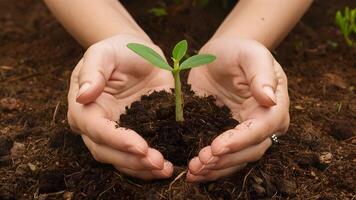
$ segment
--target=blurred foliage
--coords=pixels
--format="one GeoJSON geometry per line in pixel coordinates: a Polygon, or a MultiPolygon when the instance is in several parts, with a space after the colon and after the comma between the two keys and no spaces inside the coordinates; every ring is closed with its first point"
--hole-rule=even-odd
{"type": "Polygon", "coordinates": [[[148,11],[157,17],[159,17],[166,16],[167,14],[166,8],[162,7],[155,7],[157,8],[153,8],[148,11]]]}
{"type": "Polygon", "coordinates": [[[345,7],[344,12],[343,12],[339,10],[336,13],[335,17],[335,21],[343,35],[347,44],[350,46],[353,46],[353,42],[351,38],[350,37],[352,33],[355,34],[356,34],[356,22],[355,24],[356,18],[356,9],[350,9],[349,7],[345,7]]]}

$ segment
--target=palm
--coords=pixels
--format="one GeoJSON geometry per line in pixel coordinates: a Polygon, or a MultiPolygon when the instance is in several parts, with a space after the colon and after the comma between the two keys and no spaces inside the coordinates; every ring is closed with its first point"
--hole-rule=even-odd
{"type": "Polygon", "coordinates": [[[288,114],[289,101],[287,87],[287,79],[281,67],[274,59],[267,49],[260,44],[251,40],[239,39],[218,39],[209,42],[200,52],[213,54],[217,57],[216,61],[204,67],[196,68],[192,69],[188,78],[188,82],[194,91],[201,95],[209,94],[215,96],[217,100],[217,104],[228,106],[231,110],[234,118],[241,122],[234,128],[223,133],[214,140],[211,145],[206,147],[201,150],[198,157],[192,159],[189,166],[188,181],[202,181],[213,180],[232,173],[237,170],[246,163],[254,161],[260,158],[271,143],[270,136],[275,133],[283,134],[287,130],[289,123],[289,112],[288,114]]]}
{"type": "Polygon", "coordinates": [[[113,164],[117,169],[127,174],[145,179],[164,178],[171,176],[173,169],[172,164],[165,162],[161,153],[154,149],[148,147],[147,142],[137,133],[132,130],[121,128],[115,128],[116,122],[120,116],[131,103],[139,99],[142,95],[154,90],[167,90],[173,86],[173,78],[170,73],[156,68],[140,58],[126,47],[127,43],[131,42],[146,43],[159,51],[158,47],[150,43],[131,36],[120,35],[105,40],[94,45],[87,50],[83,58],[77,65],[72,73],[71,82],[68,98],[68,121],[74,131],[82,134],[82,138],[96,160],[101,162],[113,164]]]}
{"type": "MultiPolygon", "coordinates": [[[[114,39],[111,43],[107,43],[106,46],[102,46],[100,50],[104,49],[105,53],[101,53],[105,58],[101,58],[107,66],[112,72],[107,79],[105,86],[101,94],[93,101],[95,110],[100,111],[106,117],[111,120],[117,120],[124,111],[126,106],[128,106],[134,101],[138,100],[142,95],[154,90],[167,90],[172,87],[173,83],[172,75],[168,72],[156,68],[127,49],[125,40],[120,40],[116,41],[114,39]]],[[[73,72],[74,88],[73,93],[77,93],[79,89],[78,76],[82,67],[82,63],[81,61],[73,72]]],[[[96,51],[92,52],[88,51],[85,56],[89,57],[92,54],[98,54],[96,51]]]]}

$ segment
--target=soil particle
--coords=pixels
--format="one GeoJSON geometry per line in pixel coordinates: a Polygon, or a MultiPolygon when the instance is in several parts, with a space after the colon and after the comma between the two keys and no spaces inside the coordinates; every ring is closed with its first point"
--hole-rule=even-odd
{"type": "Polygon", "coordinates": [[[10,139],[10,137],[2,135],[0,135],[0,157],[6,155],[8,155],[9,154],[11,149],[13,145],[13,140],[10,139]]]}
{"type": "Polygon", "coordinates": [[[19,157],[22,156],[25,150],[25,144],[17,142],[14,142],[13,147],[11,149],[11,157],[14,159],[19,157]]]}
{"type": "Polygon", "coordinates": [[[59,171],[51,170],[53,171],[42,171],[39,176],[39,193],[52,193],[64,190],[66,188],[64,178],[65,178],[63,173],[59,171]]]}
{"type": "Polygon", "coordinates": [[[297,187],[297,186],[296,182],[292,180],[282,179],[277,179],[276,181],[276,185],[278,192],[285,196],[294,197],[296,193],[297,187]]]}
{"type": "Polygon", "coordinates": [[[266,193],[267,197],[271,197],[276,194],[277,190],[275,185],[272,183],[274,182],[273,177],[268,174],[261,171],[261,176],[262,174],[264,185],[265,190],[266,188],[266,193]]]}
{"type": "Polygon", "coordinates": [[[41,127],[38,127],[30,128],[27,127],[25,128],[24,129],[20,131],[16,131],[11,133],[10,136],[13,140],[22,142],[23,141],[30,135],[35,135],[43,131],[41,127]]]}
{"type": "Polygon", "coordinates": [[[62,128],[56,128],[52,130],[48,133],[49,135],[50,141],[49,139],[49,144],[51,148],[58,148],[62,146],[63,146],[64,142],[64,135],[66,130],[62,128]]]}
{"type": "Polygon", "coordinates": [[[126,109],[126,113],[120,116],[120,121],[118,122],[120,126],[132,129],[141,134],[148,142],[151,146],[159,150],[164,156],[168,160],[179,166],[185,166],[192,157],[196,155],[201,148],[211,143],[212,139],[223,132],[236,126],[238,122],[232,118],[230,111],[227,107],[219,107],[215,104],[215,100],[212,96],[202,98],[195,96],[188,87],[184,93],[184,113],[185,121],[182,123],[177,123],[175,120],[174,94],[163,92],[154,92],[149,95],[143,96],[141,100],[136,102],[132,103],[131,107],[126,109]]]}
{"type": "Polygon", "coordinates": [[[11,156],[8,155],[0,157],[0,167],[10,165],[11,163],[11,156]]]}
{"type": "Polygon", "coordinates": [[[0,187],[0,199],[3,200],[15,200],[17,199],[15,195],[11,192],[13,190],[9,189],[11,188],[7,189],[3,187],[0,187]]]}
{"type": "Polygon", "coordinates": [[[20,175],[25,175],[25,174],[30,172],[30,169],[28,165],[26,164],[19,164],[21,165],[17,166],[15,173],[17,175],[22,176],[20,175]]]}
{"type": "Polygon", "coordinates": [[[7,111],[11,111],[16,109],[18,105],[18,101],[14,98],[2,98],[0,101],[0,110],[7,111]]]}
{"type": "Polygon", "coordinates": [[[331,129],[330,133],[335,139],[340,140],[345,140],[350,138],[354,136],[354,130],[350,121],[343,121],[339,120],[341,121],[335,121],[331,127],[331,129]]]}
{"type": "Polygon", "coordinates": [[[255,192],[257,196],[262,197],[264,197],[266,194],[266,189],[262,186],[256,183],[255,183],[253,184],[252,185],[253,191],[255,192]]]}
{"type": "Polygon", "coordinates": [[[329,164],[332,162],[333,156],[330,152],[322,152],[320,156],[319,155],[319,160],[320,164],[328,165],[329,164]]]}
{"type": "Polygon", "coordinates": [[[319,158],[317,153],[308,151],[306,151],[304,152],[299,154],[296,160],[298,164],[301,168],[306,168],[312,166],[314,166],[319,164],[319,158]]]}

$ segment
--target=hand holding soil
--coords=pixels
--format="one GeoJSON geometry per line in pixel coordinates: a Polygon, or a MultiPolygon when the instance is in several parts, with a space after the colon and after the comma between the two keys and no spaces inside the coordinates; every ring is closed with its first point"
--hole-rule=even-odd
{"type": "Polygon", "coordinates": [[[202,149],[197,157],[193,158],[189,165],[189,171],[187,175],[187,181],[207,181],[214,180],[233,173],[247,163],[259,160],[271,144],[271,134],[281,135],[287,131],[289,124],[289,100],[287,86],[287,78],[281,67],[268,50],[262,45],[257,42],[252,40],[232,38],[221,38],[219,39],[214,39],[203,47],[200,52],[216,55],[217,60],[205,67],[195,68],[191,70],[188,81],[191,85],[193,90],[202,95],[207,94],[215,96],[218,104],[223,104],[227,106],[231,109],[234,118],[240,122],[236,127],[223,133],[213,141],[211,145],[202,149]]]}
{"type": "Polygon", "coordinates": [[[145,140],[135,132],[126,128],[116,127],[115,120],[125,111],[125,107],[130,105],[134,101],[139,99],[142,95],[154,90],[166,90],[172,87],[173,83],[173,79],[170,73],[158,69],[141,59],[126,47],[127,43],[134,42],[142,43],[149,46],[159,52],[162,52],[158,47],[149,42],[136,37],[125,35],[118,35],[95,44],[88,49],[73,71],[71,79],[70,89],[68,97],[69,106],[68,113],[68,120],[72,129],[82,134],[83,140],[95,159],[101,162],[113,164],[118,170],[132,176],[144,179],[161,178],[170,177],[173,170],[172,164],[165,161],[161,153],[154,149],[149,148],[145,140]]]}

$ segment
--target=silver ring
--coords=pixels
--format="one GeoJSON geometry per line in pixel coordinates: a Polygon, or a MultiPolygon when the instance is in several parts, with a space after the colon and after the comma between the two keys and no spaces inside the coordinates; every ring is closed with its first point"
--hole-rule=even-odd
{"type": "Polygon", "coordinates": [[[278,143],[278,139],[276,134],[273,134],[271,137],[272,143],[278,143]]]}

